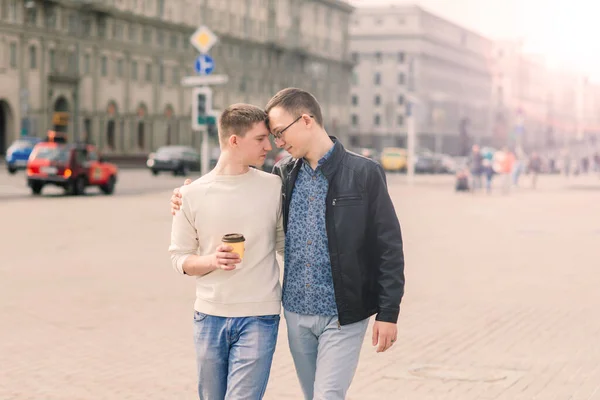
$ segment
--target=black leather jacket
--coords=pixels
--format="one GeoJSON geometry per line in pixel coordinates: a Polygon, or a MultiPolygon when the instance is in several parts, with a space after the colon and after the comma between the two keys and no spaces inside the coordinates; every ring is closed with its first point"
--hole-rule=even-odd
{"type": "MultiPolygon", "coordinates": [[[[341,326],[351,324],[367,318],[376,313],[376,320],[397,323],[399,307],[404,291],[404,258],[400,225],[387,189],[385,173],[379,163],[345,150],[340,142],[333,138],[335,145],[332,154],[322,166],[322,170],[329,183],[326,204],[326,226],[336,302],[341,326]]],[[[282,178],[284,227],[286,233],[292,192],[302,161],[288,157],[275,164],[273,172],[282,178]]]]}

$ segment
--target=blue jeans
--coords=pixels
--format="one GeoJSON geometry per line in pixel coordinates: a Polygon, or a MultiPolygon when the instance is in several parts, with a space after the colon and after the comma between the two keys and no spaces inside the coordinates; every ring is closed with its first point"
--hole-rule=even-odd
{"type": "Polygon", "coordinates": [[[362,346],[369,320],[369,318],[352,324],[339,326],[337,316],[302,315],[291,312],[285,311],[290,349],[302,389],[306,400],[320,399],[333,400],[342,400],[346,398],[346,394],[356,371],[362,346]]]}
{"type": "Polygon", "coordinates": [[[198,391],[200,400],[235,400],[242,399],[255,400],[262,399],[267,385],[278,333],[280,315],[275,315],[231,318],[212,316],[195,311],[194,316],[194,338],[197,356],[198,376],[198,391]]]}

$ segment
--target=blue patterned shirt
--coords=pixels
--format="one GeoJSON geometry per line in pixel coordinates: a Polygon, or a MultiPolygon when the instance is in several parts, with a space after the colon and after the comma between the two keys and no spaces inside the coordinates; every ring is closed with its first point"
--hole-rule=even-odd
{"type": "Polygon", "coordinates": [[[297,177],[292,193],[285,244],[285,264],[283,288],[283,305],[286,310],[303,315],[312,315],[333,316],[338,314],[335,298],[329,253],[325,214],[326,210],[326,198],[328,190],[328,181],[320,169],[323,164],[333,152],[333,146],[324,157],[319,160],[317,167],[314,171],[308,162],[304,160],[297,177]]]}

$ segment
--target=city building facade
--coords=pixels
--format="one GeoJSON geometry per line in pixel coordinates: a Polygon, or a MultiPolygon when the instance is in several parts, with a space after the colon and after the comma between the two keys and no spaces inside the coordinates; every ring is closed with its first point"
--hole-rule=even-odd
{"type": "Polygon", "coordinates": [[[119,155],[144,155],[165,144],[199,145],[200,139],[191,129],[191,89],[181,86],[181,77],[195,75],[194,61],[199,53],[190,45],[189,38],[199,25],[207,25],[220,39],[210,53],[215,61],[215,74],[229,75],[228,84],[214,87],[214,108],[219,110],[234,102],[247,102],[263,106],[276,91],[291,85],[313,91],[323,106],[326,127],[331,133],[343,136],[347,132],[350,119],[348,105],[352,64],[348,52],[348,26],[352,7],[342,0],[297,1],[293,0],[0,0],[0,155],[19,134],[43,135],[50,129],[66,132],[71,140],[83,140],[97,144],[104,153],[119,155]]]}
{"type": "Polygon", "coordinates": [[[486,143],[492,140],[492,60],[494,43],[485,37],[436,16],[418,6],[393,6],[376,8],[358,8],[350,21],[350,50],[355,63],[351,96],[351,111],[350,128],[352,143],[357,146],[365,146],[380,149],[387,146],[406,146],[407,117],[410,112],[415,112],[418,147],[453,154],[463,153],[468,142],[477,141],[486,143]]]}

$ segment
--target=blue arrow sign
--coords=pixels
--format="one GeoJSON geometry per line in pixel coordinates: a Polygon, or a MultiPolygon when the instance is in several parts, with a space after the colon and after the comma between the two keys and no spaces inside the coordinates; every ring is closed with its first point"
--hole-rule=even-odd
{"type": "Polygon", "coordinates": [[[198,75],[210,75],[214,69],[215,65],[214,61],[209,55],[205,54],[201,54],[196,58],[195,63],[195,70],[198,75]]]}

